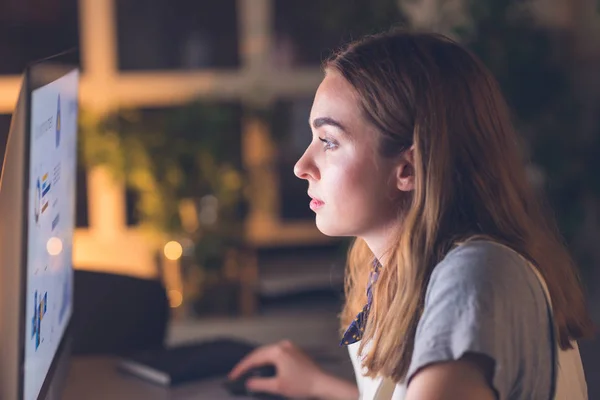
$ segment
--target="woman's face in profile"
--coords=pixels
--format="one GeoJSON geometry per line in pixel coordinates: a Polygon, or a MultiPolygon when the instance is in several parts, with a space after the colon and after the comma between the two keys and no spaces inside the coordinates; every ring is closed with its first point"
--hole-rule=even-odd
{"type": "Polygon", "coordinates": [[[396,219],[397,207],[393,201],[395,186],[393,165],[388,161],[384,161],[377,152],[378,131],[365,120],[359,105],[358,95],[351,85],[337,71],[329,70],[316,92],[309,120],[312,133],[312,141],[293,169],[297,177],[308,180],[309,186],[308,193],[314,200],[309,204],[316,215],[316,225],[321,232],[329,236],[356,236],[361,237],[374,234],[396,219]]]}

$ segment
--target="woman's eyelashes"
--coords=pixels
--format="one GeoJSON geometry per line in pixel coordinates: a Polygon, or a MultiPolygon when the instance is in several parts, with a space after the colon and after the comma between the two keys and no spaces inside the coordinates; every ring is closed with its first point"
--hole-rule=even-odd
{"type": "Polygon", "coordinates": [[[329,150],[334,150],[336,147],[337,149],[338,144],[337,142],[328,138],[320,137],[319,136],[319,140],[324,143],[324,148],[326,151],[329,150]]]}

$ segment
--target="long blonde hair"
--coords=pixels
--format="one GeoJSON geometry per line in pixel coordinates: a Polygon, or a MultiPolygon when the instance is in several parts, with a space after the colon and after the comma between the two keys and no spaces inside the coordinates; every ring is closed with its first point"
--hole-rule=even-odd
{"type": "MultiPolygon", "coordinates": [[[[525,167],[507,107],[494,78],[476,57],[456,43],[442,35],[401,31],[397,31],[364,38],[351,44],[325,62],[325,70],[337,70],[354,87],[360,98],[363,116],[374,125],[379,133],[379,156],[389,158],[397,157],[413,145],[415,185],[409,204],[401,213],[402,222],[387,265],[382,270],[375,286],[373,303],[359,351],[363,352],[366,343],[373,342],[363,360],[368,376],[385,375],[399,382],[405,377],[412,355],[416,330],[423,308],[425,291],[432,271],[452,246],[475,235],[486,235],[512,248],[534,262],[545,279],[552,299],[560,347],[569,348],[571,340],[589,336],[593,333],[593,324],[587,312],[583,292],[575,266],[559,236],[554,223],[535,190],[528,184],[525,167]]],[[[349,252],[345,286],[346,302],[341,314],[341,328],[345,329],[366,302],[366,282],[373,255],[363,240],[356,239],[349,252]]]]}

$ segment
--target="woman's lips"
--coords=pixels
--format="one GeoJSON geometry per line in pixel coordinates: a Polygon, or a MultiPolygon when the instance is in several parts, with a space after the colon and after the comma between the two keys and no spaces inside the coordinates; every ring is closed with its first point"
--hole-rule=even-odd
{"type": "Polygon", "coordinates": [[[312,199],[310,203],[310,207],[313,211],[314,210],[321,208],[325,203],[323,201],[316,199],[312,199]]]}

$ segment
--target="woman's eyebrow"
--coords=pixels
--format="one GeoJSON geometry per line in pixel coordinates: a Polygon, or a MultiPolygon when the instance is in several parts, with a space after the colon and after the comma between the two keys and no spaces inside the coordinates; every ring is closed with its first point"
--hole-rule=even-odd
{"type": "Polygon", "coordinates": [[[316,118],[312,121],[312,125],[314,129],[317,129],[325,125],[328,125],[333,126],[339,129],[345,133],[347,133],[347,131],[345,127],[339,122],[332,118],[328,117],[318,117],[320,118],[316,118]]]}

